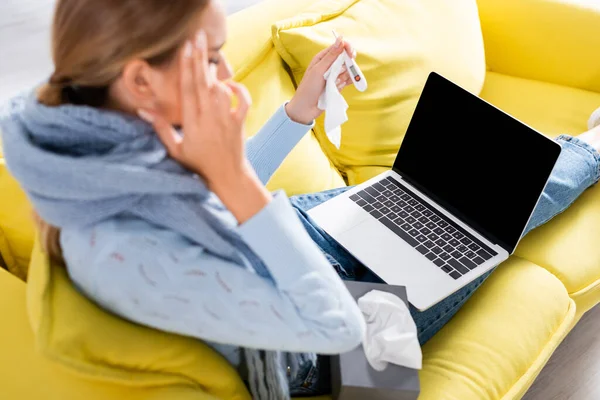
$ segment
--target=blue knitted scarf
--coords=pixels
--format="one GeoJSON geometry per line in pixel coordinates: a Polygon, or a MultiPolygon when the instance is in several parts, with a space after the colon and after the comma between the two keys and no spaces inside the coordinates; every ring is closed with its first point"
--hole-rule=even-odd
{"type": "MultiPolygon", "coordinates": [[[[211,193],[201,179],[167,156],[167,152],[150,125],[136,118],[119,113],[84,106],[66,105],[51,107],[40,104],[33,92],[13,99],[0,115],[0,125],[3,135],[4,154],[8,168],[24,189],[39,215],[47,222],[59,228],[89,226],[104,220],[121,216],[135,216],[158,226],[175,231],[201,246],[211,253],[243,267],[245,258],[251,263],[257,274],[267,279],[272,279],[264,264],[235,232],[236,221],[215,195],[211,193]]],[[[280,400],[290,398],[284,365],[291,365],[293,374],[303,362],[314,359],[314,355],[296,354],[283,356],[279,352],[244,349],[252,396],[261,400],[280,400]]]]}

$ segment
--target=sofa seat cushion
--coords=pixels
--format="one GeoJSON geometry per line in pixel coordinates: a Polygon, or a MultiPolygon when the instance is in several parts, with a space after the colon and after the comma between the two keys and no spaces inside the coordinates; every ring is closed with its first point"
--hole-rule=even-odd
{"type": "Polygon", "coordinates": [[[423,347],[424,367],[420,374],[422,389],[420,400],[487,400],[521,398],[556,348],[571,328],[575,320],[575,305],[560,281],[546,270],[526,260],[513,256],[499,267],[448,324],[423,347]]]}
{"type": "Polygon", "coordinates": [[[333,43],[332,29],[343,36],[355,46],[357,53],[357,62],[366,77],[368,88],[363,94],[352,87],[345,89],[344,95],[349,105],[348,113],[349,121],[342,126],[341,149],[334,147],[325,135],[323,115],[317,121],[315,132],[324,150],[352,184],[360,183],[371,176],[373,166],[391,167],[427,77],[433,69],[475,93],[481,92],[485,74],[485,62],[482,37],[475,0],[457,0],[450,2],[443,0],[333,0],[318,2],[302,13],[273,25],[273,38],[277,51],[289,66],[296,82],[300,82],[314,54],[333,43]]]}
{"type": "MultiPolygon", "coordinates": [[[[587,191],[568,209],[547,224],[533,231],[523,239],[516,251],[516,254],[535,263],[546,269],[562,281],[571,297],[576,300],[578,313],[585,312],[600,300],[600,248],[597,243],[600,238],[600,188],[596,186],[587,191]]],[[[487,76],[482,95],[485,99],[552,138],[562,133],[577,134],[587,129],[587,121],[592,111],[600,106],[600,93],[571,88],[543,82],[528,80],[490,72],[487,76]]]]}

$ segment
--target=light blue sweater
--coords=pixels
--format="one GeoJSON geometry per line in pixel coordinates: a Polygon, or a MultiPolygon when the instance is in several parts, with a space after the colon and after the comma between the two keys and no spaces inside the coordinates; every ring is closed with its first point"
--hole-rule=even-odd
{"type": "MultiPolygon", "coordinates": [[[[235,365],[239,364],[239,346],[258,349],[333,354],[350,350],[360,343],[365,328],[361,313],[324,256],[305,231],[284,192],[277,192],[272,202],[251,219],[236,229],[239,235],[263,262],[271,275],[270,279],[258,275],[250,268],[241,268],[228,260],[213,254],[173,230],[164,229],[136,217],[113,218],[86,228],[64,228],[61,235],[61,243],[70,276],[81,291],[107,309],[125,318],[150,327],[203,339],[211,344],[235,365]]],[[[290,151],[312,127],[291,122],[282,106],[254,138],[247,142],[247,156],[265,184],[290,151]]]]}

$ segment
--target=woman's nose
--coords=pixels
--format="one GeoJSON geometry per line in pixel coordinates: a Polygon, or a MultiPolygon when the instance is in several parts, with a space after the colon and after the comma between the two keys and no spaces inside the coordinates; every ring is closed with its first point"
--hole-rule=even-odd
{"type": "Polygon", "coordinates": [[[218,76],[217,76],[219,80],[226,80],[230,79],[233,75],[233,73],[230,65],[227,61],[223,59],[221,63],[219,63],[218,76]]]}

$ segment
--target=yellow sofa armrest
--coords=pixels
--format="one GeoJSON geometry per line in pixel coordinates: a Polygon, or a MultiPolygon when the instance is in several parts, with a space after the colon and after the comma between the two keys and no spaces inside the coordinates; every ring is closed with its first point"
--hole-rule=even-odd
{"type": "Polygon", "coordinates": [[[488,70],[514,76],[564,85],[596,92],[600,92],[600,2],[596,0],[477,0],[484,38],[488,70]]]}

